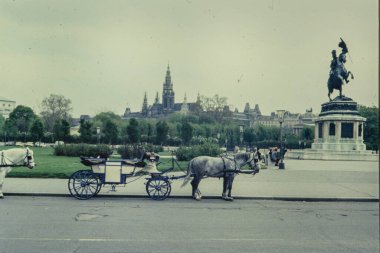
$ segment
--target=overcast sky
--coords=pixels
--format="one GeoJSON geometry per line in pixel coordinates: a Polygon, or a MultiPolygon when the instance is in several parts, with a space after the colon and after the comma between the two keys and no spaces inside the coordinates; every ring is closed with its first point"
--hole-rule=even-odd
{"type": "Polygon", "coordinates": [[[346,67],[353,72],[355,79],[343,87],[343,93],[360,103],[369,106],[378,104],[378,2],[374,0],[328,0],[324,1],[300,0],[197,1],[193,0],[111,1],[61,1],[0,1],[0,96],[14,100],[19,104],[27,105],[38,111],[42,99],[50,94],[61,94],[72,100],[73,116],[111,111],[121,115],[128,106],[134,111],[141,110],[144,92],[147,91],[149,104],[153,103],[157,91],[161,93],[167,64],[170,63],[176,102],[182,102],[185,92],[189,102],[195,101],[198,92],[206,96],[217,94],[228,97],[228,103],[242,111],[246,102],[259,105],[264,115],[281,108],[294,112],[302,112],[311,107],[318,113],[322,102],[327,102],[327,82],[332,49],[338,49],[339,36],[346,41],[352,60],[347,62],[346,67]]]}

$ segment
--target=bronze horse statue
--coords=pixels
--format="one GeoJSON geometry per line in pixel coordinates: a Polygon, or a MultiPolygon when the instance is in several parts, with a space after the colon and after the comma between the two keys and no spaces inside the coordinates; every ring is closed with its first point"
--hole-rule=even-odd
{"type": "Polygon", "coordinates": [[[340,54],[338,58],[336,55],[336,51],[334,50],[333,49],[332,54],[333,60],[331,61],[330,68],[331,68],[329,78],[327,83],[328,89],[328,96],[331,102],[331,98],[330,95],[333,91],[335,89],[339,90],[339,96],[341,99],[342,95],[342,85],[345,83],[349,83],[349,79],[348,79],[351,75],[351,79],[355,79],[352,73],[346,69],[344,65],[346,62],[346,53],[348,53],[348,49],[345,42],[344,42],[341,37],[341,42],[337,45],[342,48],[342,52],[340,54]]]}

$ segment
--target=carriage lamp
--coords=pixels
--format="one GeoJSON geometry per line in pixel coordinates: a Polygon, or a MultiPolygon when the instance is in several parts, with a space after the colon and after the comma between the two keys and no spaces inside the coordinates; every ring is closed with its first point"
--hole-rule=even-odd
{"type": "Polygon", "coordinates": [[[285,169],[285,165],[283,161],[284,157],[284,153],[283,140],[283,132],[282,125],[284,121],[284,118],[285,110],[277,110],[278,119],[280,124],[280,156],[279,169],[285,169]]]}

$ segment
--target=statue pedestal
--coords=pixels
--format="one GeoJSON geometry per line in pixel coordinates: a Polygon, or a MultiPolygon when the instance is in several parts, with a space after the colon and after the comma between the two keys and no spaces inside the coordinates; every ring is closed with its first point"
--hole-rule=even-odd
{"type": "Polygon", "coordinates": [[[358,104],[350,98],[346,97],[336,97],[335,99],[329,102],[322,104],[321,112],[315,122],[315,135],[314,142],[311,149],[289,152],[288,158],[331,160],[353,160],[378,161],[378,155],[366,150],[366,146],[363,142],[363,130],[366,119],[358,114],[358,104]]]}

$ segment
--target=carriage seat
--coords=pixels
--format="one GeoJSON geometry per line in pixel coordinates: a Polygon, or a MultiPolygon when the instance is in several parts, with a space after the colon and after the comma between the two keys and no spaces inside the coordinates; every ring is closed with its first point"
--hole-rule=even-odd
{"type": "Polygon", "coordinates": [[[140,167],[145,167],[146,165],[147,164],[143,161],[137,160],[122,160],[122,164],[125,165],[140,167]]]}
{"type": "Polygon", "coordinates": [[[105,164],[106,160],[107,159],[102,158],[98,158],[86,157],[80,156],[81,162],[83,164],[86,166],[90,166],[95,165],[105,164]]]}

